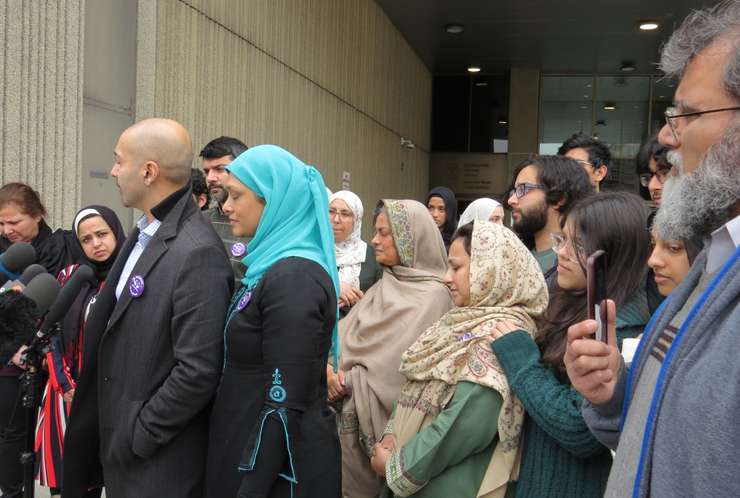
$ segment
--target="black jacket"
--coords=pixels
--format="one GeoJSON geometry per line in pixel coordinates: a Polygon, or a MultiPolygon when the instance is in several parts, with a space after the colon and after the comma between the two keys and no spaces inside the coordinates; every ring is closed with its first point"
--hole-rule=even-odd
{"type": "Polygon", "coordinates": [[[208,412],[222,368],[224,319],[233,281],[232,271],[220,239],[193,203],[188,187],[163,200],[151,213],[163,222],[137,262],[130,277],[141,276],[145,283],[143,294],[138,299],[131,295],[128,281],[117,301],[115,290],[127,259],[138,238],[138,228],[129,237],[94,304],[86,325],[82,370],[76,391],[65,440],[63,497],[68,498],[82,497],[89,486],[101,484],[101,469],[105,476],[106,495],[110,498],[201,497],[203,492],[208,412]]]}

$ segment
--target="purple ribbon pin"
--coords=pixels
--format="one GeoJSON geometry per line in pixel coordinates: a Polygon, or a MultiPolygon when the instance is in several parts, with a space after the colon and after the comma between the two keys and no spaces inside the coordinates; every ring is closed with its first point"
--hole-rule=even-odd
{"type": "Polygon", "coordinates": [[[144,293],[145,285],[143,277],[139,275],[136,275],[131,278],[129,285],[129,290],[132,297],[137,298],[139,297],[144,293]]]}
{"type": "Polygon", "coordinates": [[[242,311],[247,305],[251,299],[251,292],[247,292],[238,302],[237,305],[237,309],[238,311],[242,311]]]}
{"type": "Polygon", "coordinates": [[[231,247],[231,254],[235,257],[240,257],[244,255],[246,251],[246,245],[240,242],[235,242],[231,247]]]}
{"type": "Polygon", "coordinates": [[[458,339],[459,342],[465,341],[471,339],[474,335],[472,332],[468,331],[463,334],[458,339]]]}

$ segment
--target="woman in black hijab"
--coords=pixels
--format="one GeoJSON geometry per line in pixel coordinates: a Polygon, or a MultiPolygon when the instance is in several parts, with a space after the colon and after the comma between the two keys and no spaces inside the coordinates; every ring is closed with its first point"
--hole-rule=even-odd
{"type": "MultiPolygon", "coordinates": [[[[94,270],[97,283],[85,283],[62,322],[62,334],[52,338],[52,347],[46,358],[49,369],[49,379],[45,389],[37,426],[36,449],[37,478],[41,485],[51,487],[52,495],[61,493],[62,462],[64,431],[74,394],[77,379],[82,367],[82,350],[85,320],[97,294],[102,288],[106,277],[125,241],[125,235],[119,219],[113,211],[103,206],[89,206],[79,211],[75,217],[73,228],[79,250],[84,256],[78,263],[64,268],[59,272],[57,279],[61,285],[68,281],[81,264],[86,264],[94,270]]],[[[100,489],[90,491],[90,496],[100,496],[100,489]]]]}
{"type": "Polygon", "coordinates": [[[448,251],[451,243],[451,239],[457,227],[458,222],[457,205],[457,201],[454,193],[449,188],[440,186],[432,189],[428,194],[426,203],[427,207],[442,235],[445,247],[448,251]]]}

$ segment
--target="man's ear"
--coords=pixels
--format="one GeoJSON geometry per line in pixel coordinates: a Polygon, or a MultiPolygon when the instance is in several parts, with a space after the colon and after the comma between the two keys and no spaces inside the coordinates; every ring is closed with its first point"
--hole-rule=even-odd
{"type": "Polygon", "coordinates": [[[594,173],[595,177],[599,183],[603,181],[603,179],[607,176],[608,172],[608,169],[606,165],[602,164],[597,168],[595,168],[594,173]]]}
{"type": "Polygon", "coordinates": [[[158,164],[154,161],[147,161],[144,166],[144,180],[146,185],[149,186],[156,180],[160,172],[160,168],[158,164]]]}

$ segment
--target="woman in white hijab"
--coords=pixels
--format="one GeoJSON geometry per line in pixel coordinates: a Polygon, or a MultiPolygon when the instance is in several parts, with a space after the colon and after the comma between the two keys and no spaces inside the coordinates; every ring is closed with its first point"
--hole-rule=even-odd
{"type": "Polygon", "coordinates": [[[458,228],[475,220],[484,221],[490,221],[499,224],[503,224],[503,218],[504,214],[503,207],[499,202],[489,198],[479,198],[470,203],[459,219],[458,228]]]}
{"type": "Polygon", "coordinates": [[[361,240],[361,233],[362,219],[364,212],[362,203],[359,197],[351,191],[342,190],[330,195],[329,201],[329,215],[335,239],[335,252],[341,288],[339,299],[340,308],[354,305],[364,295],[360,289],[360,272],[366,257],[367,244],[361,240]]]}

